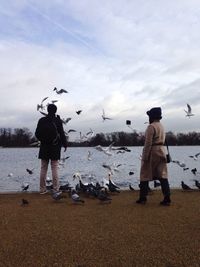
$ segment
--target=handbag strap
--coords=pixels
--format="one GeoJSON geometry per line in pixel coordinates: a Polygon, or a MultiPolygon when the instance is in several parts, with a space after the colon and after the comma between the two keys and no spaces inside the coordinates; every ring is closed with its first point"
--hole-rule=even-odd
{"type": "Polygon", "coordinates": [[[168,143],[167,142],[166,137],[165,140],[165,144],[167,148],[168,154],[170,154],[169,151],[168,143]]]}

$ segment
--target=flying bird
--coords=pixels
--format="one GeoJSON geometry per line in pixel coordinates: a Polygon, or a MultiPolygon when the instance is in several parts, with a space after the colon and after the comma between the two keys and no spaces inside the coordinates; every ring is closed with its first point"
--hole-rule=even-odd
{"type": "Polygon", "coordinates": [[[188,103],[187,106],[187,110],[183,110],[186,112],[186,117],[190,118],[190,117],[195,115],[192,113],[192,109],[190,105],[188,103]]]}
{"type": "Polygon", "coordinates": [[[22,186],[22,191],[24,191],[24,192],[28,190],[29,186],[29,184],[27,183],[23,183],[22,186]]]}
{"type": "Polygon", "coordinates": [[[42,99],[41,104],[37,104],[37,111],[42,110],[46,109],[45,108],[44,104],[43,106],[44,101],[48,99],[48,97],[46,97],[42,99]]]}
{"type": "Polygon", "coordinates": [[[177,164],[179,166],[183,168],[186,167],[186,164],[184,163],[179,162],[181,161],[176,160],[172,160],[172,162],[177,164]]]}
{"type": "Polygon", "coordinates": [[[64,163],[66,160],[70,158],[70,156],[65,156],[67,157],[63,157],[59,160],[62,161],[64,163]]]}
{"type": "Polygon", "coordinates": [[[104,109],[103,108],[103,112],[102,116],[103,122],[106,120],[112,120],[112,118],[106,117],[104,109]]]}
{"type": "Polygon", "coordinates": [[[40,111],[39,111],[43,116],[47,116],[48,114],[44,112],[40,111]]]}
{"type": "Polygon", "coordinates": [[[59,94],[68,93],[68,91],[64,89],[62,89],[58,90],[55,86],[53,90],[54,92],[55,90],[57,94],[59,94]]]}
{"type": "Polygon", "coordinates": [[[76,115],[81,115],[79,114],[83,111],[81,110],[79,110],[75,112],[78,114],[76,115]]]}
{"type": "Polygon", "coordinates": [[[67,134],[72,132],[76,132],[77,131],[73,129],[69,129],[67,132],[67,134]]]}
{"type": "Polygon", "coordinates": [[[26,170],[31,176],[33,173],[34,168],[30,169],[27,168],[26,170]]]}
{"type": "Polygon", "coordinates": [[[91,151],[88,151],[87,158],[88,161],[91,161],[92,160],[91,155],[92,155],[91,151]]]}
{"type": "Polygon", "coordinates": [[[193,160],[197,160],[199,155],[200,155],[200,153],[196,153],[195,155],[191,155],[188,157],[195,159],[193,160]]]}
{"type": "Polygon", "coordinates": [[[61,119],[61,120],[63,124],[67,124],[72,118],[68,118],[64,119],[65,118],[61,119]]]}
{"type": "Polygon", "coordinates": [[[111,151],[112,151],[114,142],[112,142],[108,147],[104,148],[100,145],[96,146],[95,149],[106,154],[106,155],[111,156],[113,155],[111,151]]]}
{"type": "Polygon", "coordinates": [[[195,168],[191,169],[191,171],[195,176],[197,172],[197,170],[198,169],[195,168]]]}
{"type": "Polygon", "coordinates": [[[35,146],[39,147],[41,142],[38,140],[38,141],[31,143],[30,146],[35,146]]]}

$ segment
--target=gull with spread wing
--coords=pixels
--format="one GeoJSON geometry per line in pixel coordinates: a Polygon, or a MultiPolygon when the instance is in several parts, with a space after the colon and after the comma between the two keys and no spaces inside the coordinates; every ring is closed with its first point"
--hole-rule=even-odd
{"type": "Polygon", "coordinates": [[[112,151],[112,149],[114,142],[112,142],[108,147],[104,148],[100,145],[96,146],[95,149],[99,151],[104,153],[109,156],[112,156],[114,154],[110,151],[112,151]]]}
{"type": "Polygon", "coordinates": [[[112,120],[112,118],[108,117],[106,117],[104,109],[103,108],[103,112],[102,116],[103,122],[106,120],[112,120]]]}
{"type": "Polygon", "coordinates": [[[55,90],[57,94],[68,93],[68,91],[64,89],[62,89],[58,90],[55,86],[53,90],[54,92],[55,90]]]}
{"type": "Polygon", "coordinates": [[[46,109],[45,108],[45,106],[43,104],[44,101],[48,99],[48,97],[46,97],[42,99],[41,104],[37,104],[37,111],[42,110],[46,109]]]}
{"type": "Polygon", "coordinates": [[[186,112],[186,117],[190,118],[190,117],[195,115],[192,113],[192,109],[190,105],[188,103],[187,106],[187,110],[183,110],[186,112]]]}

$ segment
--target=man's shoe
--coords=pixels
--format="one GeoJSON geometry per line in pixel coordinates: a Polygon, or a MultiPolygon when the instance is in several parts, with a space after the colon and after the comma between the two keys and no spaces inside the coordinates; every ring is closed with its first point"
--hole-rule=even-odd
{"type": "Polygon", "coordinates": [[[146,198],[140,198],[135,202],[138,204],[145,204],[147,200],[146,198]]]}
{"type": "Polygon", "coordinates": [[[170,198],[171,197],[165,197],[163,201],[160,202],[160,205],[166,206],[170,206],[171,201],[170,198]]]}
{"type": "Polygon", "coordinates": [[[49,192],[46,190],[44,191],[40,191],[40,194],[43,195],[49,192]]]}

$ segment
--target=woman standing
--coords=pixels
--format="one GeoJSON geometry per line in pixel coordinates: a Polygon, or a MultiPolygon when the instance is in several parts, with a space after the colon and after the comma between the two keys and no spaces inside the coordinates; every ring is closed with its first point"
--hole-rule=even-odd
{"type": "Polygon", "coordinates": [[[148,182],[152,180],[159,180],[161,184],[162,192],[165,198],[159,203],[165,206],[169,206],[171,202],[170,195],[170,191],[168,179],[168,174],[166,158],[166,154],[164,145],[165,141],[165,134],[163,126],[160,122],[162,118],[162,112],[160,107],[155,107],[150,110],[146,112],[149,117],[149,124],[146,130],[145,135],[145,142],[143,150],[142,157],[140,175],[140,194],[139,198],[135,203],[141,204],[145,204],[147,200],[148,188],[149,187],[148,182]]]}

